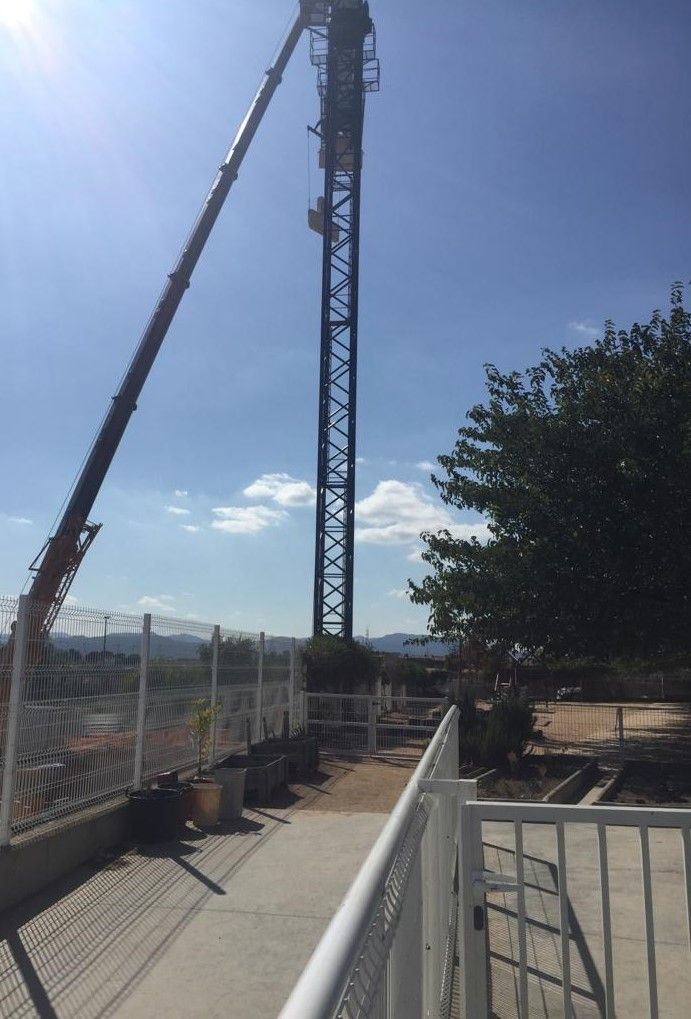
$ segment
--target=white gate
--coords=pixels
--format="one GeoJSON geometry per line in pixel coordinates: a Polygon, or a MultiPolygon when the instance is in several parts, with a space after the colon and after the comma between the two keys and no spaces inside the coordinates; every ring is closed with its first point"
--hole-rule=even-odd
{"type": "Polygon", "coordinates": [[[367,754],[385,753],[414,759],[421,757],[449,707],[446,698],[426,698],[394,696],[390,694],[378,696],[311,692],[304,692],[304,724],[308,733],[317,737],[321,748],[344,753],[367,754]]]}
{"type": "Polygon", "coordinates": [[[474,801],[471,782],[459,782],[459,894],[459,977],[462,1014],[471,1019],[482,1017],[587,1016],[691,1016],[691,841],[691,810],[545,804],[541,803],[474,801]]]}

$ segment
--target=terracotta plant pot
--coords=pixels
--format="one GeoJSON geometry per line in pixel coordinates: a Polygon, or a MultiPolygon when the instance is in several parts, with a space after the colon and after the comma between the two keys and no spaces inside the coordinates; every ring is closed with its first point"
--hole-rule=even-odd
{"type": "Polygon", "coordinates": [[[189,796],[189,817],[197,827],[210,827],[216,825],[219,819],[220,804],[222,787],[212,779],[193,779],[191,783],[191,792],[189,796]]]}

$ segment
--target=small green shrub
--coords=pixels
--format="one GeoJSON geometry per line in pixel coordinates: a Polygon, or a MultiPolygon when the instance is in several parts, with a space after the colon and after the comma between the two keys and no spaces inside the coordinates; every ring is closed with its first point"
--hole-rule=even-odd
{"type": "Polygon", "coordinates": [[[490,767],[506,765],[512,755],[519,760],[525,755],[528,745],[535,737],[535,726],[536,718],[526,697],[510,696],[494,704],[488,712],[478,711],[473,699],[472,705],[462,699],[460,706],[461,716],[459,724],[459,749],[461,762],[490,767]]]}
{"type": "Polygon", "coordinates": [[[194,740],[197,751],[197,769],[196,778],[201,778],[204,764],[208,758],[211,741],[211,731],[213,723],[220,710],[220,703],[213,706],[205,699],[197,699],[193,705],[193,713],[188,725],[194,740]]]}

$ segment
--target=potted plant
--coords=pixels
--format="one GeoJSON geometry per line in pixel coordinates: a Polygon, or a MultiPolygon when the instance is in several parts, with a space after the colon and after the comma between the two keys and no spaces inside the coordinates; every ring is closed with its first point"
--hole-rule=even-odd
{"type": "Polygon", "coordinates": [[[199,699],[194,702],[192,716],[188,724],[194,741],[197,753],[197,770],[191,781],[192,789],[190,800],[190,818],[199,827],[212,826],[218,823],[222,788],[212,777],[203,774],[204,762],[208,760],[212,726],[219,710],[219,705],[212,706],[206,699],[199,699]]]}

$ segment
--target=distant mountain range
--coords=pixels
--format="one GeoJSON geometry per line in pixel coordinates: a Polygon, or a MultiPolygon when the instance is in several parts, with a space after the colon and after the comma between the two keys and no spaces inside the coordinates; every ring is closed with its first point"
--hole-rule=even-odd
{"type": "Polygon", "coordinates": [[[375,638],[366,638],[361,636],[355,637],[358,641],[369,643],[376,651],[394,653],[418,657],[433,657],[446,656],[450,650],[450,645],[439,641],[432,641],[426,644],[420,645],[408,643],[412,641],[422,639],[425,635],[402,633],[394,633],[375,638]]]}
{"type": "MultiPolygon", "coordinates": [[[[433,657],[446,656],[450,647],[442,642],[434,641],[424,645],[409,644],[409,642],[422,636],[404,633],[392,633],[380,637],[368,638],[359,635],[356,640],[369,644],[375,651],[415,656],[433,657]]],[[[165,635],[151,634],[151,656],[177,660],[197,659],[199,645],[204,642],[199,636],[186,633],[165,635]]],[[[103,636],[92,637],[54,632],[51,636],[51,642],[56,649],[63,651],[74,649],[85,655],[91,652],[101,652],[103,648],[103,636]]],[[[106,646],[110,653],[129,655],[139,653],[141,646],[141,632],[117,632],[107,633],[106,646]]],[[[267,637],[266,644],[267,652],[284,652],[290,649],[291,637],[267,637]]],[[[0,643],[4,643],[7,638],[0,635],[0,643]]],[[[303,643],[304,638],[297,642],[303,643]]]]}

